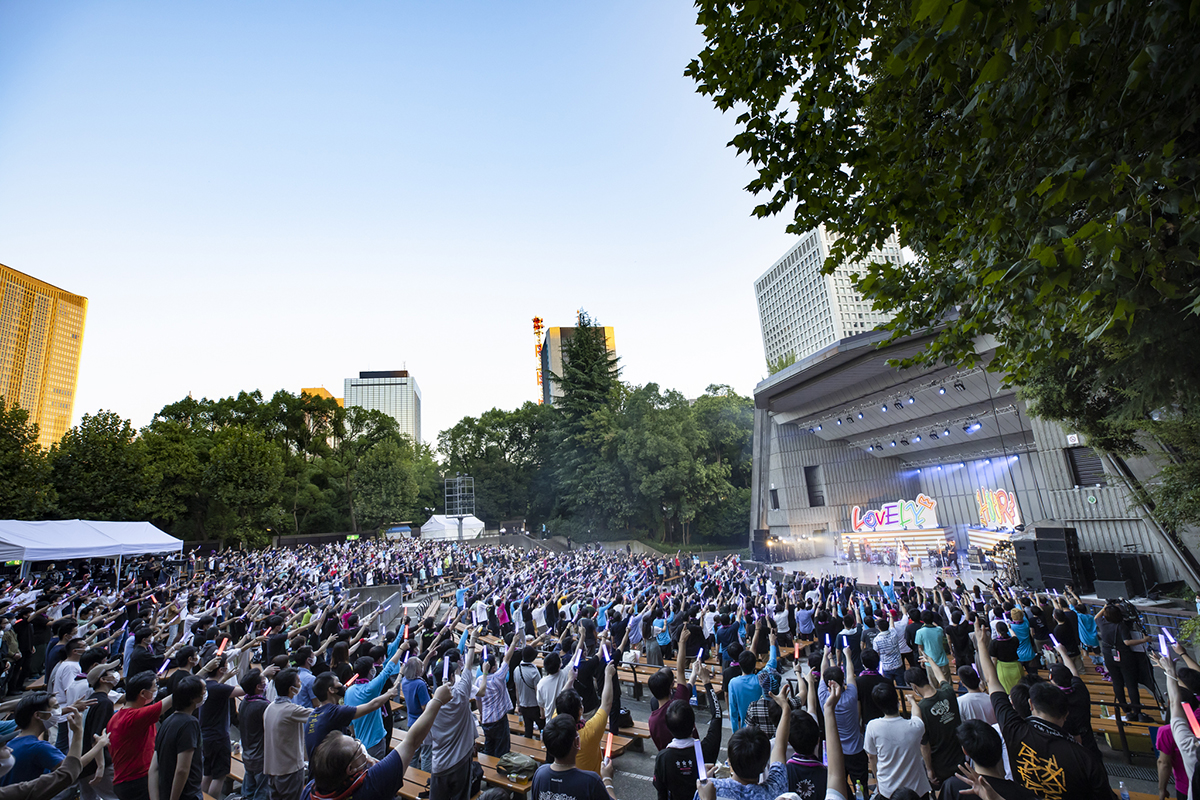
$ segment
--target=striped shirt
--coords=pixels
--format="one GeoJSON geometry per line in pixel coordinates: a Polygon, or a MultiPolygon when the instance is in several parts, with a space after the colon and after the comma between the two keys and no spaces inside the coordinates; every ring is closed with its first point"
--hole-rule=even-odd
{"type": "Polygon", "coordinates": [[[903,634],[902,630],[896,627],[891,627],[886,631],[879,633],[875,638],[873,644],[880,657],[880,669],[884,672],[893,671],[901,668],[902,662],[900,643],[903,634]]]}
{"type": "MultiPolygon", "coordinates": [[[[495,672],[486,676],[487,685],[482,697],[481,708],[482,723],[486,725],[502,720],[512,708],[512,702],[507,690],[508,663],[502,662],[495,672]]],[[[482,676],[476,683],[476,692],[480,687],[483,680],[482,676]]]]}

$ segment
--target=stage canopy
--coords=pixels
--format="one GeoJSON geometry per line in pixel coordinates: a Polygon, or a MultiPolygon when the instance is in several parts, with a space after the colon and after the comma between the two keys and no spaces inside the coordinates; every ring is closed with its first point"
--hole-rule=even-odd
{"type": "MultiPolygon", "coordinates": [[[[458,518],[442,515],[433,515],[420,529],[420,538],[436,540],[458,540],[458,518]]],[[[483,522],[471,514],[463,518],[462,522],[464,539],[472,539],[479,538],[483,533],[485,527],[483,522]]]]}
{"type": "Polygon", "coordinates": [[[182,551],[183,543],[147,522],[65,520],[57,521],[26,521],[0,520],[0,561],[51,561],[84,558],[111,558],[149,554],[173,553],[182,551]]]}

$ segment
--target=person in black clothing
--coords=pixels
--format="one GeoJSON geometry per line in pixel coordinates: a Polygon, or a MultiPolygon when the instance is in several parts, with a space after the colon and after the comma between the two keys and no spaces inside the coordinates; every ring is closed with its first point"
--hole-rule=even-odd
{"type": "MultiPolygon", "coordinates": [[[[653,779],[658,795],[658,800],[691,800],[695,793],[698,779],[693,735],[695,728],[695,713],[687,700],[675,700],[667,707],[665,722],[674,739],[668,746],[659,752],[656,758],[653,779]]],[[[706,764],[714,764],[718,761],[723,729],[723,720],[720,705],[710,691],[709,696],[709,706],[713,716],[701,745],[701,750],[706,764]]]]}
{"type": "Polygon", "coordinates": [[[971,640],[973,617],[969,619],[965,618],[961,609],[955,609],[951,615],[951,623],[946,630],[953,651],[955,664],[960,665],[971,664],[974,660],[974,646],[971,640]]]}
{"type": "Polygon", "coordinates": [[[143,627],[134,633],[134,647],[131,653],[127,675],[134,675],[146,671],[157,673],[164,658],[155,654],[152,643],[153,630],[148,627],[143,627]]]}
{"type": "Polygon", "coordinates": [[[231,747],[229,735],[230,717],[230,700],[244,696],[245,692],[240,686],[235,687],[224,682],[228,674],[228,663],[223,655],[214,658],[206,667],[210,676],[206,682],[207,700],[201,708],[199,716],[203,743],[203,792],[217,798],[222,794],[222,787],[231,767],[231,747]]]}
{"type": "MultiPolygon", "coordinates": [[[[827,782],[827,770],[821,759],[820,746],[822,739],[822,734],[819,726],[809,713],[801,710],[794,710],[791,714],[791,725],[789,733],[789,743],[794,752],[785,764],[787,772],[788,791],[796,793],[803,800],[821,800],[825,798],[827,782]]],[[[863,685],[860,677],[859,688],[863,685]]],[[[874,651],[865,651],[864,654],[874,651]]]]}
{"type": "Polygon", "coordinates": [[[1107,603],[1097,617],[1098,632],[1104,659],[1109,668],[1116,702],[1126,711],[1128,722],[1154,722],[1149,716],[1143,713],[1138,685],[1152,687],[1156,685],[1145,649],[1150,639],[1143,633],[1135,633],[1119,607],[1107,603]],[[1126,691],[1130,693],[1126,703],[1126,691]]]}
{"type": "Polygon", "coordinates": [[[202,800],[201,781],[202,743],[201,724],[194,713],[204,702],[206,691],[204,682],[197,676],[188,676],[180,681],[172,696],[172,704],[175,711],[159,724],[148,777],[149,784],[157,787],[157,792],[152,791],[151,796],[161,800],[170,800],[177,797],[181,800],[202,800]],[[178,792],[172,790],[177,786],[178,792]]]}
{"type": "Polygon", "coordinates": [[[873,649],[862,650],[861,656],[864,670],[858,674],[857,685],[857,691],[860,701],[860,717],[863,727],[872,720],[884,716],[883,712],[875,703],[871,695],[873,687],[880,684],[895,685],[892,680],[879,673],[880,655],[873,649]]]}
{"type": "MultiPolygon", "coordinates": [[[[121,680],[116,669],[120,662],[97,664],[86,675],[93,692],[87,699],[95,702],[86,712],[83,731],[83,741],[89,743],[105,733],[109,721],[114,714],[115,708],[109,693],[121,680]]],[[[106,748],[103,758],[103,772],[99,780],[95,780],[98,763],[94,761],[84,766],[80,773],[81,800],[99,800],[103,798],[116,796],[112,781],[114,772],[111,757],[106,748]]]]}
{"type": "Polygon", "coordinates": [[[907,612],[909,621],[904,632],[905,639],[909,648],[909,652],[903,654],[903,658],[910,668],[915,668],[919,660],[919,652],[915,637],[918,630],[923,626],[922,615],[920,609],[914,605],[909,607],[907,612]]]}
{"type": "Polygon", "coordinates": [[[241,680],[239,684],[246,695],[239,708],[238,725],[242,747],[242,759],[244,770],[243,784],[241,794],[244,800],[267,800],[269,795],[269,781],[263,770],[265,740],[264,727],[264,716],[269,702],[265,696],[267,678],[272,677],[257,669],[251,669],[241,680]]]}
{"type": "Polygon", "coordinates": [[[743,649],[742,645],[735,640],[728,648],[726,655],[732,664],[722,669],[722,694],[728,702],[728,689],[730,680],[742,674],[739,658],[743,649]]]}
{"type": "MultiPolygon", "coordinates": [[[[1066,695],[1052,683],[1043,681],[1037,683],[1028,690],[1032,715],[1027,720],[1015,711],[1008,695],[1001,691],[991,693],[992,704],[1007,748],[1012,771],[1022,786],[1044,800],[1114,800],[1114,794],[1102,761],[1072,739],[1064,728],[1069,712],[1069,703],[1066,695]]],[[[981,625],[977,620],[976,631],[983,677],[992,687],[1000,684],[988,650],[988,641],[981,625]]]]}
{"type": "MultiPolygon", "coordinates": [[[[1004,800],[1037,800],[1037,795],[1013,781],[1006,779],[1003,761],[1003,745],[1001,737],[992,727],[982,720],[969,720],[959,726],[957,734],[963,753],[974,763],[974,772],[986,778],[987,784],[1004,800]]],[[[973,793],[969,783],[961,777],[953,776],[944,783],[942,800],[960,800],[960,793],[973,793]]]]}

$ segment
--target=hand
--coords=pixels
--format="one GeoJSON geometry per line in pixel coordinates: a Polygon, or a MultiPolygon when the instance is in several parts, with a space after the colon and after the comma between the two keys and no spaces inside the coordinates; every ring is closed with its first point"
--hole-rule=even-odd
{"type": "Polygon", "coordinates": [[[964,794],[973,794],[982,800],[1001,800],[1000,796],[983,777],[974,772],[971,768],[964,764],[959,767],[958,772],[960,777],[969,784],[970,788],[960,791],[964,794]]]}
{"type": "Polygon", "coordinates": [[[69,706],[64,709],[67,719],[69,727],[73,735],[77,736],[81,736],[83,732],[84,717],[82,713],[73,706],[69,706]]]}
{"type": "Polygon", "coordinates": [[[685,626],[680,633],[680,642],[681,646],[685,641],[686,642],[690,635],[690,629],[685,626]]]}
{"type": "Polygon", "coordinates": [[[841,686],[835,681],[829,681],[827,686],[828,690],[828,694],[827,699],[824,705],[824,710],[827,712],[833,711],[836,707],[838,701],[843,691],[841,686]]]}
{"type": "Polygon", "coordinates": [[[600,767],[600,776],[604,779],[612,779],[615,772],[615,766],[610,758],[604,758],[600,767]]]}
{"type": "Polygon", "coordinates": [[[781,685],[780,691],[776,694],[771,696],[777,705],[782,709],[784,713],[790,713],[790,707],[787,699],[791,691],[791,685],[785,681],[781,685]]]}
{"type": "Polygon", "coordinates": [[[605,673],[606,679],[610,680],[616,675],[617,669],[615,661],[611,661],[605,668],[605,673]]]}
{"type": "Polygon", "coordinates": [[[266,667],[262,672],[263,677],[267,679],[271,679],[278,673],[280,669],[278,665],[273,665],[266,667]]]}
{"type": "Polygon", "coordinates": [[[701,800],[716,800],[717,795],[716,792],[715,785],[711,779],[699,782],[698,787],[698,793],[701,800]]]}
{"type": "Polygon", "coordinates": [[[449,684],[442,683],[434,693],[433,697],[439,700],[443,706],[452,700],[452,694],[449,684]]]}

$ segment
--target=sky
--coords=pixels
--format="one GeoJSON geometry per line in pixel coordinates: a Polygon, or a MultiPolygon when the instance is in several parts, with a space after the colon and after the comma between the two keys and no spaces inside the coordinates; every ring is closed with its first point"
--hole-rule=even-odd
{"type": "Polygon", "coordinates": [[[654,382],[694,398],[715,382],[748,394],[766,372],[752,282],[789,248],[784,218],[754,219],[750,166],[726,144],[736,132],[733,114],[721,114],[682,72],[704,45],[691,5],[677,0],[593,3],[217,2],[181,3],[4,1],[0,12],[0,262],[89,299],[74,418],[109,409],[143,427],[165,405],[190,394],[198,398],[323,386],[341,397],[343,380],[366,370],[408,369],[422,389],[424,441],[466,416],[538,399],[532,317],[571,326],[579,307],[614,329],[623,380],[636,385],[654,382]]]}

